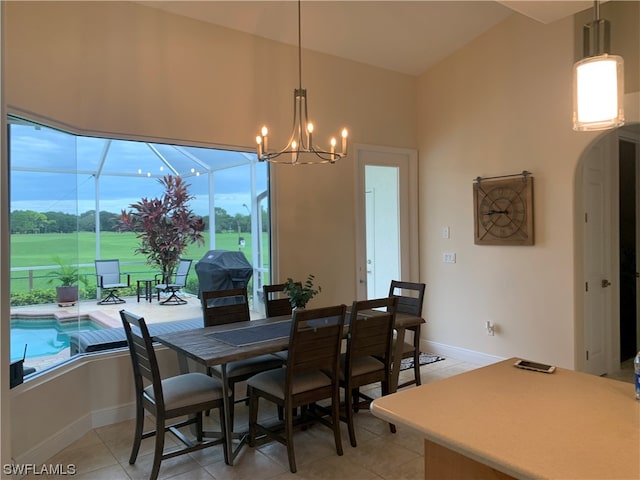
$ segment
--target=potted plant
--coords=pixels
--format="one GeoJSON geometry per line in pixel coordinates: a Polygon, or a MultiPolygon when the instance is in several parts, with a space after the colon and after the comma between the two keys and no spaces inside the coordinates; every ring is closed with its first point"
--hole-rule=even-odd
{"type": "Polygon", "coordinates": [[[145,197],[138,202],[130,205],[130,211],[123,210],[118,221],[117,230],[122,231],[132,231],[140,241],[140,246],[135,251],[146,256],[148,264],[160,269],[162,276],[162,283],[169,283],[185,249],[191,243],[204,244],[204,238],[202,233],[205,228],[204,220],[189,209],[188,202],[195,197],[188,193],[188,186],[181,177],[167,175],[158,181],[165,187],[165,193],[159,198],[149,199],[145,197]]]}
{"type": "Polygon", "coordinates": [[[56,286],[56,294],[58,306],[68,306],[75,305],[79,298],[78,287],[78,280],[86,284],[86,279],[78,274],[78,268],[74,266],[65,263],[60,256],[56,256],[52,259],[59,267],[55,270],[51,271],[49,274],[52,278],[49,279],[49,283],[57,282],[61,283],[56,286]]]}
{"type": "Polygon", "coordinates": [[[287,278],[283,291],[289,298],[292,308],[305,308],[307,303],[316,295],[321,291],[321,287],[314,288],[314,283],[315,277],[313,274],[309,274],[304,284],[295,281],[291,278],[287,278]]]}

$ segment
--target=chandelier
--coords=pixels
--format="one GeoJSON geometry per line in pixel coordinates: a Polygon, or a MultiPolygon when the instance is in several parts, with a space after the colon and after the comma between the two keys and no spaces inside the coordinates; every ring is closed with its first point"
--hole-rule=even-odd
{"type": "Polygon", "coordinates": [[[594,20],[584,26],[583,37],[584,58],[574,64],[574,88],[573,129],[579,131],[601,130],[620,126],[624,124],[624,110],[623,106],[624,84],[624,76],[623,72],[624,64],[622,57],[608,54],[609,48],[609,21],[599,18],[599,1],[594,1],[594,20]]]}
{"type": "Polygon", "coordinates": [[[341,133],[341,140],[340,151],[336,150],[337,142],[335,137],[331,138],[329,150],[314,146],[313,141],[314,124],[308,120],[307,97],[307,91],[302,86],[302,72],[301,61],[302,57],[301,42],[301,2],[298,0],[298,59],[299,87],[294,89],[293,114],[293,126],[291,135],[287,144],[281,151],[268,151],[268,127],[263,126],[260,133],[256,138],[258,160],[274,163],[301,164],[314,164],[333,163],[337,160],[346,157],[348,131],[344,127],[341,133]]]}

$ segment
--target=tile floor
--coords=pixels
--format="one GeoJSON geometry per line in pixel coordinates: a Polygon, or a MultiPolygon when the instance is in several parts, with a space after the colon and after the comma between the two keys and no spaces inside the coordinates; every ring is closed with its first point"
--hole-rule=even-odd
{"type": "MultiPolygon", "coordinates": [[[[296,457],[298,472],[294,474],[289,473],[286,447],[274,441],[255,448],[244,447],[233,466],[224,464],[221,446],[215,446],[195,453],[173,458],[162,463],[159,478],[179,480],[238,480],[242,479],[277,480],[289,478],[316,479],[391,480],[424,479],[422,436],[400,426],[396,434],[390,434],[387,424],[365,411],[360,411],[355,418],[358,447],[352,448],[349,443],[346,425],[341,425],[344,456],[336,456],[331,430],[319,425],[295,434],[296,457]]],[[[87,480],[112,480],[147,479],[152,463],[153,439],[144,440],[136,464],[128,465],[133,431],[133,420],[94,429],[47,461],[47,464],[75,465],[77,472],[72,478],[87,480]]],[[[149,303],[137,303],[135,297],[122,305],[98,306],[93,302],[84,302],[78,307],[81,312],[97,311],[118,319],[118,311],[123,308],[144,316],[149,321],[164,321],[191,318],[201,315],[199,300],[193,296],[185,306],[158,306],[157,302],[149,303]]],[[[476,368],[474,364],[449,358],[445,360],[421,367],[422,383],[428,383],[476,368]]],[[[633,363],[626,362],[619,371],[609,377],[619,380],[633,382],[633,363]]],[[[239,403],[236,407],[236,425],[247,425],[247,408],[239,403]]],[[[265,403],[260,406],[260,415],[275,416],[275,409],[265,403]]],[[[31,480],[38,479],[69,478],[69,476],[49,476],[40,474],[24,478],[31,480]]],[[[216,430],[215,414],[205,420],[216,430]]],[[[166,435],[167,446],[176,445],[171,435],[166,435]]],[[[411,370],[401,372],[401,381],[412,374],[411,370]]],[[[379,388],[368,391],[371,396],[379,396],[379,388]]]]}
{"type": "MultiPolygon", "coordinates": [[[[294,434],[294,442],[298,470],[295,475],[289,472],[286,447],[276,442],[270,442],[255,448],[244,447],[237,458],[234,466],[228,466],[224,462],[221,446],[215,446],[190,454],[172,458],[162,463],[159,478],[179,480],[205,480],[268,479],[279,480],[288,478],[377,480],[424,479],[422,436],[398,425],[396,434],[391,434],[388,425],[367,411],[361,411],[355,416],[358,447],[350,447],[346,425],[341,423],[343,457],[336,454],[331,431],[320,424],[294,434]]],[[[94,429],[50,459],[47,464],[74,464],[78,472],[72,477],[78,480],[112,480],[147,479],[151,467],[153,447],[153,439],[144,440],[136,464],[128,465],[133,429],[133,420],[94,429]]],[[[423,384],[435,381],[478,367],[472,364],[449,359],[420,367],[423,384]]],[[[236,404],[236,425],[247,425],[247,408],[242,404],[236,404]]],[[[269,417],[277,415],[268,403],[261,403],[260,414],[269,417]]],[[[60,476],[33,475],[27,479],[64,478],[60,476]]],[[[206,419],[215,430],[217,413],[206,419]]],[[[412,370],[401,372],[401,376],[410,377],[412,370]]],[[[175,444],[170,434],[166,436],[168,444],[175,444]]],[[[379,389],[372,389],[369,393],[377,396],[379,389]]]]}

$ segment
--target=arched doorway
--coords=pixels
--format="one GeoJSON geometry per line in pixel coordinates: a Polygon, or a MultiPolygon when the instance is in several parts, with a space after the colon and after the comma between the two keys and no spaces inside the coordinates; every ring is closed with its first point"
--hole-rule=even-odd
{"type": "Polygon", "coordinates": [[[583,239],[582,252],[582,263],[584,286],[582,299],[582,335],[584,346],[583,370],[597,375],[616,373],[622,366],[628,366],[640,344],[640,282],[638,278],[640,270],[640,123],[633,123],[602,135],[584,151],[577,168],[577,187],[581,190],[576,199],[578,226],[578,235],[583,239]]]}

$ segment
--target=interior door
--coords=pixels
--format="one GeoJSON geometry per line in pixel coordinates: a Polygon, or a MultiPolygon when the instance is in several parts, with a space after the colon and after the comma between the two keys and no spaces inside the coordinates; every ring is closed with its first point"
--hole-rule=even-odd
{"type": "Polygon", "coordinates": [[[359,299],[375,298],[387,296],[391,279],[400,279],[408,281],[418,281],[419,273],[417,230],[417,152],[414,150],[356,145],[358,169],[356,237],[357,241],[358,275],[357,295],[359,299]]]}
{"type": "Polygon", "coordinates": [[[609,217],[610,207],[609,180],[607,161],[610,161],[614,141],[600,141],[588,152],[583,163],[584,237],[584,272],[585,276],[584,297],[584,318],[585,372],[600,375],[607,373],[608,346],[610,341],[611,309],[612,294],[609,253],[611,249],[609,217]]]}

